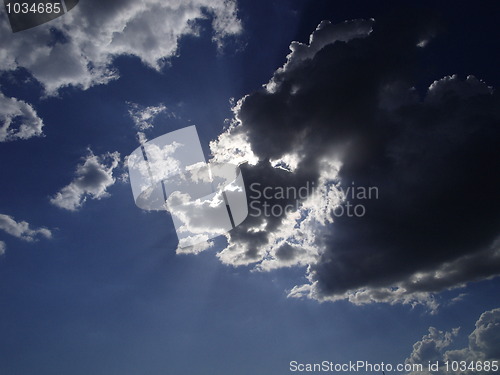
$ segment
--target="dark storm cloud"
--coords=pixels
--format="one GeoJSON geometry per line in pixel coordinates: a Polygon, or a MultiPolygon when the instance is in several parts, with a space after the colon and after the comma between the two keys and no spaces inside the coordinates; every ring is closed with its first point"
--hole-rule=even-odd
{"type": "MultiPolygon", "coordinates": [[[[292,44],[287,63],[277,71],[266,89],[246,96],[235,109],[236,123],[212,146],[216,159],[225,151],[217,151],[216,145],[234,153],[236,146],[226,147],[231,139],[240,144],[239,150],[252,148],[254,162],[243,170],[247,185],[258,182],[264,186],[303,186],[310,180],[320,187],[336,182],[345,191],[351,186],[377,187],[378,198],[347,197],[352,205],[362,204],[367,212],[363,217],[332,217],[334,202],[325,195],[306,211],[300,211],[300,217],[252,217],[229,235],[229,247],[219,255],[225,262],[239,264],[244,258],[267,262],[272,257],[278,264],[283,257],[288,260],[305,252],[289,251],[288,246],[301,247],[312,254],[307,263],[310,284],[293,288],[291,295],[333,300],[347,298],[355,303],[430,301],[430,293],[500,274],[499,231],[499,140],[500,110],[498,94],[478,78],[450,76],[438,79],[425,90],[417,91],[421,67],[418,62],[426,52],[425,45],[438,29],[431,17],[416,15],[376,21],[370,34],[366,26],[369,21],[352,21],[339,27],[323,22],[313,35],[309,46],[292,44]],[[323,39],[321,48],[313,48],[315,35],[336,27],[339,33],[330,32],[330,44],[323,39]],[[287,172],[271,166],[270,162],[291,158],[297,164],[287,172]],[[287,239],[283,242],[276,241],[277,235],[287,239]],[[318,214],[326,209],[327,218],[318,214]]],[[[280,199],[278,204],[285,205],[294,199],[280,199]]]]}

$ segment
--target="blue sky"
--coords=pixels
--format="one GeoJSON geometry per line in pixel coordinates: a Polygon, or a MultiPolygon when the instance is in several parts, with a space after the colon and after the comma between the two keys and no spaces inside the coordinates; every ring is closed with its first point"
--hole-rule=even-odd
{"type": "MultiPolygon", "coordinates": [[[[1,14],[0,126],[12,132],[0,136],[0,375],[55,374],[152,374],[288,374],[290,360],[305,363],[358,361],[397,363],[447,359],[500,360],[500,316],[498,292],[498,175],[490,169],[490,186],[482,185],[481,173],[498,164],[498,118],[498,28],[493,5],[486,2],[472,6],[452,3],[416,7],[366,2],[334,4],[329,1],[189,1],[177,8],[173,2],[148,1],[138,10],[133,0],[107,6],[85,0],[66,15],[33,29],[12,33],[5,13],[1,14]],[[381,213],[358,222],[343,220],[318,224],[320,212],[310,209],[296,226],[287,227],[280,219],[253,218],[199,254],[178,254],[175,229],[168,213],[142,211],[135,205],[127,175],[125,157],[138,147],[138,131],[150,139],[190,125],[196,125],[206,157],[235,158],[221,136],[242,147],[238,134],[246,134],[259,163],[242,166],[245,181],[301,184],[307,177],[321,182],[320,152],[344,146],[332,139],[384,138],[380,144],[362,143],[369,150],[414,150],[423,164],[406,164],[417,183],[402,178],[386,184],[394,172],[373,152],[377,176],[355,157],[346,156],[336,182],[380,183],[381,192],[402,191],[381,213]],[[344,42],[325,42],[309,61],[297,53],[286,60],[292,40],[308,45],[310,36],[323,19],[338,25],[346,20],[374,18],[373,32],[366,34],[358,24],[345,24],[359,35],[344,42]],[[420,228],[405,216],[420,218],[421,212],[403,210],[405,198],[424,186],[422,173],[430,173],[428,193],[437,212],[423,212],[430,225],[420,228]],[[410,97],[405,104],[387,93],[386,112],[356,106],[369,101],[353,99],[331,112],[321,98],[363,98],[371,96],[373,82],[381,82],[381,96],[394,88],[397,97],[410,97]],[[277,172],[266,163],[280,150],[305,155],[296,170],[277,172]],[[407,39],[384,34],[405,24],[424,38],[426,47],[399,54],[407,39]],[[134,105],[141,111],[163,105],[166,109],[148,121],[152,128],[139,130],[129,112],[134,105]],[[447,203],[441,192],[454,190],[465,211],[451,209],[454,217],[445,225],[447,203]],[[377,50],[387,54],[387,68],[380,67],[375,57],[373,71],[358,70],[377,50]],[[297,118],[321,136],[297,142],[292,136],[303,130],[297,118]],[[396,123],[417,131],[394,135],[384,123],[396,123]],[[443,155],[440,131],[457,143],[443,155]],[[419,124],[438,124],[431,142],[419,124]],[[478,170],[467,178],[448,172],[459,165],[466,171],[478,170]],[[383,131],[357,127],[356,121],[371,121],[383,131]],[[463,203],[466,190],[475,197],[478,209],[463,203]],[[259,238],[248,235],[265,221],[267,230],[259,238]],[[76,57],[88,62],[80,70],[69,67],[76,57]],[[273,242],[272,232],[288,237],[286,244],[273,242]],[[274,77],[278,91],[262,89],[274,77]],[[106,82],[105,69],[115,70],[115,78],[106,82]],[[285,90],[296,84],[300,99],[285,90]],[[301,162],[311,161],[308,173],[302,173],[301,162]],[[70,185],[65,202],[56,197],[70,185]],[[297,227],[311,235],[301,242],[297,227]],[[473,122],[480,130],[473,135],[467,131],[473,122]],[[284,103],[295,103],[285,110],[274,110],[284,103]],[[112,32],[121,21],[128,29],[112,32]],[[412,282],[420,274],[424,288],[412,282]],[[395,220],[383,221],[394,213],[402,216],[395,220]],[[438,167],[444,171],[442,180],[435,176],[438,167]],[[350,94],[350,86],[367,88],[350,94]],[[384,119],[363,118],[364,112],[384,119]],[[473,153],[469,161],[462,159],[464,153],[473,153]],[[413,224],[414,237],[405,232],[413,224]],[[240,107],[232,107],[247,94],[240,107]],[[389,79],[406,84],[403,89],[389,79]],[[24,134],[17,127],[27,124],[24,134]]],[[[426,210],[428,201],[417,192],[414,196],[426,210]]],[[[403,161],[414,160],[411,152],[398,154],[403,161]]],[[[363,145],[354,154],[364,155],[363,145]]],[[[367,209],[380,209],[376,202],[367,209]]]]}

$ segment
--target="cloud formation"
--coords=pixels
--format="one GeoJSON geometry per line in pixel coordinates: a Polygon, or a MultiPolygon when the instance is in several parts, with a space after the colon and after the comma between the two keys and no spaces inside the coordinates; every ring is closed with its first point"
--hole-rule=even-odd
{"type": "Polygon", "coordinates": [[[56,206],[71,211],[77,211],[89,198],[98,200],[109,196],[107,189],[114,184],[116,180],[112,172],[120,165],[120,156],[119,152],[109,153],[97,156],[89,149],[89,153],[84,159],[82,163],[77,166],[75,173],[75,177],[71,183],[64,187],[52,197],[50,198],[50,202],[56,206]]]}
{"type": "Polygon", "coordinates": [[[135,1],[131,0],[106,2],[94,0],[81,2],[72,11],[48,23],[20,33],[12,34],[5,12],[0,15],[0,32],[3,36],[0,42],[0,65],[3,70],[13,70],[21,67],[27,69],[44,87],[48,95],[55,95],[60,88],[67,86],[74,86],[86,89],[92,86],[106,83],[118,77],[118,73],[111,65],[114,58],[120,55],[138,56],[144,64],[159,71],[171,57],[176,55],[180,38],[187,35],[195,36],[200,33],[199,20],[208,18],[212,21],[213,37],[214,42],[221,47],[225,37],[238,34],[242,29],[237,14],[236,2],[232,0],[189,0],[185,1],[171,0],[165,1],[155,0],[135,1]]]}
{"type": "Polygon", "coordinates": [[[416,364],[427,364],[429,361],[434,362],[442,359],[445,349],[448,348],[458,334],[460,329],[456,328],[449,332],[440,331],[434,327],[429,327],[429,333],[423,336],[421,341],[416,342],[413,346],[413,350],[409,358],[405,359],[405,363],[416,364]]]}
{"type": "MultiPolygon", "coordinates": [[[[460,349],[449,350],[449,347],[453,342],[458,333],[458,328],[448,332],[440,331],[433,327],[429,327],[429,334],[423,336],[423,339],[414,344],[412,353],[405,362],[411,364],[424,364],[425,368],[429,360],[434,363],[438,360],[442,366],[445,361],[466,361],[467,364],[488,361],[500,361],[500,307],[483,313],[477,321],[474,330],[469,336],[468,346],[460,349]]],[[[469,370],[456,372],[454,371],[446,371],[446,367],[440,367],[439,371],[427,372],[413,372],[409,375],[454,374],[471,374],[478,375],[492,373],[492,371],[485,371],[469,370]]]]}
{"type": "MultiPolygon", "coordinates": [[[[33,229],[28,222],[24,221],[16,221],[13,217],[4,214],[0,214],[0,229],[10,235],[27,242],[35,242],[42,238],[48,239],[52,238],[52,232],[48,228],[42,227],[33,229]]],[[[0,241],[0,255],[4,254],[6,250],[6,245],[4,241],[0,241]]]]}
{"type": "Polygon", "coordinates": [[[233,265],[254,264],[261,270],[295,266],[307,267],[308,283],[291,289],[289,296],[314,298],[321,301],[346,299],[356,304],[379,302],[392,303],[425,304],[434,310],[437,306],[436,293],[500,274],[499,199],[500,181],[495,171],[499,170],[500,110],[498,93],[473,75],[463,79],[453,74],[427,83],[428,89],[420,89],[418,58],[427,52],[421,41],[435,34],[436,27],[429,17],[414,16],[384,20],[355,20],[336,25],[323,21],[311,36],[309,45],[294,43],[283,67],[277,70],[264,89],[245,96],[234,106],[234,122],[211,146],[213,159],[220,162],[241,162],[247,189],[252,193],[252,184],[272,194],[267,199],[255,192],[248,202],[262,209],[264,202],[281,215],[253,215],[227,236],[228,244],[218,255],[222,262],[233,265]],[[310,186],[307,198],[274,194],[279,188],[296,190],[310,186]],[[377,197],[368,197],[365,193],[371,188],[377,189],[377,197]]]}
{"type": "Polygon", "coordinates": [[[28,139],[34,137],[38,137],[43,135],[42,129],[44,125],[42,120],[37,114],[33,106],[22,100],[12,97],[8,97],[0,92],[0,142],[11,141],[21,139],[28,139]]]}
{"type": "Polygon", "coordinates": [[[148,129],[153,127],[153,123],[156,117],[161,114],[166,112],[167,108],[164,104],[160,104],[156,106],[152,106],[144,107],[138,104],[134,103],[129,103],[130,108],[128,112],[133,121],[136,128],[141,131],[148,129]]]}

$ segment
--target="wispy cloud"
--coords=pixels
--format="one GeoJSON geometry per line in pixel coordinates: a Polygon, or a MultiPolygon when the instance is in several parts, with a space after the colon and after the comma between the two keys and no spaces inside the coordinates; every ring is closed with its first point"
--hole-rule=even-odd
{"type": "Polygon", "coordinates": [[[153,123],[157,116],[161,114],[166,112],[167,108],[164,104],[160,104],[156,106],[151,106],[145,107],[135,103],[128,103],[130,108],[128,112],[134,123],[136,128],[141,131],[148,129],[153,127],[153,123]]]}
{"type": "Polygon", "coordinates": [[[24,241],[33,242],[37,240],[41,237],[50,239],[53,236],[50,230],[44,227],[33,229],[29,226],[31,225],[25,221],[17,222],[13,217],[4,214],[0,214],[0,229],[11,235],[24,241]]]}
{"type": "MultiPolygon", "coordinates": [[[[28,222],[24,221],[17,221],[11,216],[4,214],[0,214],[0,229],[6,233],[19,239],[28,242],[35,242],[42,238],[48,239],[52,238],[52,233],[49,229],[44,227],[36,228],[32,228],[28,222]]],[[[0,255],[4,254],[6,250],[6,245],[4,241],[0,241],[0,255]]]]}
{"type": "Polygon", "coordinates": [[[43,135],[42,129],[44,125],[42,120],[37,113],[33,106],[22,100],[12,97],[8,97],[0,92],[0,142],[10,141],[22,139],[28,139],[34,137],[38,137],[43,135]]]}
{"type": "Polygon", "coordinates": [[[6,245],[5,242],[1,241],[0,242],[0,256],[5,254],[6,249],[6,245]]]}

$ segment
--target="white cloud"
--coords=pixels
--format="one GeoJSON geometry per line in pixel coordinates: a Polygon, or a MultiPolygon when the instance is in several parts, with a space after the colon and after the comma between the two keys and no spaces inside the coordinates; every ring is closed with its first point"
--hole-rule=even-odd
{"type": "Polygon", "coordinates": [[[458,334],[460,328],[456,328],[449,332],[443,332],[433,327],[429,327],[429,333],[423,336],[421,341],[416,342],[413,346],[413,351],[410,356],[405,362],[415,364],[421,364],[426,363],[429,361],[435,361],[440,359],[445,348],[449,347],[453,340],[458,334]]]}
{"type": "Polygon", "coordinates": [[[198,238],[194,241],[191,238],[190,241],[191,242],[197,242],[196,244],[189,246],[181,247],[179,246],[176,250],[176,254],[197,254],[201,252],[209,249],[213,247],[215,244],[214,242],[210,240],[206,238],[203,238],[198,242],[198,238]]]}
{"type": "Polygon", "coordinates": [[[226,229],[224,223],[225,216],[219,213],[227,214],[226,207],[221,191],[205,197],[194,199],[188,194],[176,191],[170,195],[166,201],[167,210],[179,221],[177,228],[178,234],[185,234],[189,236],[198,235],[207,235],[209,233],[224,234],[226,229]]]}
{"type": "Polygon", "coordinates": [[[469,336],[469,346],[463,349],[447,351],[444,356],[445,360],[456,361],[467,360],[465,361],[478,360],[500,360],[500,308],[484,312],[476,323],[474,331],[469,336]]]}
{"type": "MultiPolygon", "coordinates": [[[[30,227],[30,224],[25,221],[17,222],[13,217],[4,214],[0,214],[0,229],[11,235],[24,241],[31,242],[35,242],[41,237],[49,239],[53,236],[50,230],[44,227],[34,229],[30,227]]],[[[5,251],[5,244],[3,244],[3,248],[5,251]]]]}
{"type": "Polygon", "coordinates": [[[75,177],[71,183],[64,187],[50,199],[51,203],[61,208],[72,211],[78,210],[85,202],[88,198],[97,200],[109,196],[107,189],[114,184],[116,180],[113,176],[113,170],[119,166],[120,162],[120,156],[118,152],[108,153],[98,156],[94,155],[89,148],[89,153],[84,159],[83,163],[79,164],[76,169],[75,177]]]}
{"type": "Polygon", "coordinates": [[[11,141],[19,139],[27,139],[33,137],[42,136],[42,129],[44,125],[42,120],[32,106],[24,101],[13,97],[8,97],[0,92],[0,142],[11,141]]]}
{"type": "Polygon", "coordinates": [[[6,245],[5,242],[1,241],[0,242],[0,256],[5,254],[6,249],[6,245]]]}
{"type": "Polygon", "coordinates": [[[128,112],[134,123],[137,129],[143,131],[153,127],[153,123],[156,117],[161,114],[166,112],[167,108],[164,104],[160,104],[156,106],[143,107],[135,103],[129,103],[130,108],[128,112]]]}
{"type": "MultiPolygon", "coordinates": [[[[422,339],[413,345],[413,350],[410,356],[406,359],[406,363],[427,365],[428,361],[434,362],[439,361],[440,365],[439,371],[433,371],[432,374],[442,375],[447,374],[475,375],[486,374],[491,374],[491,371],[472,370],[460,371],[459,372],[447,370],[444,366],[444,361],[466,361],[467,365],[474,363],[488,361],[500,361],[500,307],[492,310],[484,312],[476,322],[474,331],[469,336],[468,346],[464,348],[451,350],[447,350],[455,338],[458,334],[458,328],[454,329],[450,332],[446,332],[440,331],[433,327],[429,327],[429,334],[424,335],[422,339]]],[[[412,372],[411,375],[426,375],[431,374],[427,371],[421,372],[412,372]]]]}
{"type": "Polygon", "coordinates": [[[12,70],[21,67],[26,68],[44,87],[48,95],[55,95],[61,87],[76,86],[85,89],[98,84],[104,84],[118,77],[118,73],[112,68],[111,63],[116,56],[123,55],[137,56],[144,64],[159,71],[170,57],[177,55],[179,39],[183,36],[200,34],[199,25],[196,21],[201,19],[212,18],[213,39],[220,47],[225,36],[238,34],[241,30],[241,24],[237,17],[237,9],[234,0],[147,0],[139,1],[125,0],[118,2],[83,1],[67,14],[52,21],[21,33],[12,34],[6,15],[0,16],[0,64],[3,70],[12,70]],[[56,37],[53,30],[57,30],[60,36],[56,37]]]}
{"type": "Polygon", "coordinates": [[[344,293],[333,295],[324,295],[321,291],[318,281],[314,281],[310,274],[307,274],[310,284],[297,285],[289,292],[288,297],[295,298],[309,298],[324,302],[328,301],[333,302],[342,300],[346,300],[355,305],[364,305],[372,303],[387,303],[392,305],[399,304],[409,305],[413,307],[420,305],[425,306],[432,315],[438,312],[439,304],[433,293],[417,291],[410,292],[403,287],[396,285],[389,287],[366,287],[349,291],[344,293]]]}
{"type": "Polygon", "coordinates": [[[236,117],[244,98],[236,103],[232,110],[235,116],[235,119],[229,128],[224,132],[215,140],[210,142],[210,148],[212,155],[212,161],[218,163],[230,163],[237,164],[248,163],[251,165],[257,164],[258,159],[253,152],[247,136],[244,132],[238,132],[237,130],[239,122],[238,118],[236,117]]]}

